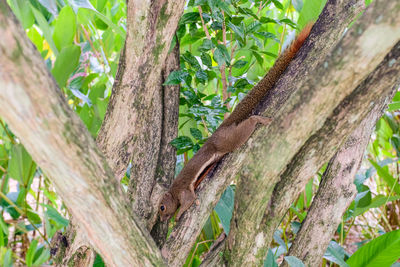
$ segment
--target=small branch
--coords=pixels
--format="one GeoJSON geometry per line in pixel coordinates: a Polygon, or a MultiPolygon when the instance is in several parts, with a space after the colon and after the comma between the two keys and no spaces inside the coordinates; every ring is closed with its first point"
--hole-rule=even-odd
{"type": "Polygon", "coordinates": [[[0,123],[4,131],[8,137],[12,144],[16,144],[16,142],[13,137],[12,137],[10,133],[6,127],[3,121],[4,120],[0,120],[0,123]]]}
{"type": "Polygon", "coordinates": [[[201,20],[203,29],[206,35],[207,39],[211,40],[211,37],[208,30],[207,26],[205,24],[203,17],[202,9],[200,5],[198,7],[201,20]]]}

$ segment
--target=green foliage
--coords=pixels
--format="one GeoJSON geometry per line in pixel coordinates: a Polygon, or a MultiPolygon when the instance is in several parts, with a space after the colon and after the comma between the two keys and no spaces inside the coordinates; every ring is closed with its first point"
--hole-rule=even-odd
{"type": "MultiPolygon", "coordinates": [[[[60,51],[65,47],[72,43],[76,33],[76,18],[75,14],[70,6],[66,6],[61,9],[58,17],[55,22],[55,26],[53,34],[53,39],[56,46],[59,51],[60,51]]],[[[64,86],[59,86],[62,87],[64,86]]]]}
{"type": "Polygon", "coordinates": [[[294,256],[288,256],[284,257],[285,261],[290,265],[288,266],[295,267],[305,267],[304,263],[301,260],[294,256]]]}
{"type": "Polygon", "coordinates": [[[396,230],[385,234],[369,242],[363,246],[352,255],[346,262],[349,266],[354,267],[363,266],[361,267],[384,266],[391,266],[394,262],[400,258],[400,230],[396,230]]]}

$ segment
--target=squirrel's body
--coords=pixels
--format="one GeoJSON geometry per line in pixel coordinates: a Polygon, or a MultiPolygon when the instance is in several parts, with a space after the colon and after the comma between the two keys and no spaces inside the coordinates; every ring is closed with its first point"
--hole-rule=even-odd
{"type": "Polygon", "coordinates": [[[245,143],[255,129],[257,122],[266,125],[270,123],[271,119],[256,115],[250,116],[253,110],[264,97],[269,90],[273,87],[294,57],[309,34],[311,29],[312,25],[308,25],[302,31],[291,45],[276,61],[274,65],[267,74],[246,96],[236,107],[229,117],[224,120],[220,126],[207,141],[203,146],[184,167],[172,184],[169,190],[162,198],[159,211],[161,216],[161,220],[166,220],[172,217],[180,204],[180,209],[176,217],[178,221],[180,217],[195,201],[194,185],[197,179],[206,167],[219,160],[226,154],[233,151],[245,143]]]}

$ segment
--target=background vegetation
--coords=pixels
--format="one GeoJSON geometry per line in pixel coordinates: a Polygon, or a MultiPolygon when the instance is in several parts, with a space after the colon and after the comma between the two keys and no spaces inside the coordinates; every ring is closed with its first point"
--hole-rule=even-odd
{"type": "MultiPolygon", "coordinates": [[[[224,117],[268,70],[285,46],[308,21],[315,20],[325,4],[325,0],[229,0],[225,1],[209,0],[190,0],[181,19],[171,49],[179,42],[181,65],[180,71],[172,72],[165,84],[181,84],[181,93],[179,111],[179,136],[171,144],[177,148],[177,172],[215,130],[224,117]]],[[[71,106],[80,117],[95,138],[105,114],[126,33],[126,5],[124,0],[7,0],[10,6],[43,58],[71,106]]],[[[397,93],[386,113],[378,123],[367,150],[363,164],[355,179],[358,195],[345,213],[325,255],[323,265],[363,266],[365,255],[379,256],[389,260],[388,266],[400,256],[400,195],[399,172],[400,138],[400,94],[397,93]],[[373,239],[368,252],[359,248],[373,239]],[[354,256],[347,260],[355,252],[354,256]]],[[[57,230],[63,231],[70,221],[68,212],[49,181],[7,126],[0,120],[0,208],[0,266],[20,265],[35,266],[53,263],[51,257],[51,240],[57,230]]],[[[310,181],[293,204],[275,234],[272,247],[265,262],[265,266],[275,266],[283,257],[307,213],[324,169],[314,177],[310,177],[310,181]]],[[[203,255],[222,232],[228,232],[233,205],[235,186],[233,183],[225,192],[203,229],[186,262],[186,266],[199,266],[203,255]]],[[[123,186],[127,185],[130,178],[129,168],[121,182],[123,186]]],[[[98,257],[94,265],[103,266],[102,259],[98,257]]],[[[289,263],[298,265],[295,258],[288,258],[289,263]]],[[[368,258],[368,262],[374,262],[374,258],[368,258]]]]}

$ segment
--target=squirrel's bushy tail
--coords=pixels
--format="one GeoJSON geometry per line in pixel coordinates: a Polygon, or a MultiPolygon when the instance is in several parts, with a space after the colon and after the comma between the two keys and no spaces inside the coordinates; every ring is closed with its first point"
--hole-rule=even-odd
{"type": "Polygon", "coordinates": [[[234,123],[238,123],[242,121],[248,117],[252,111],[258,104],[263,98],[268,91],[273,88],[273,87],[292,60],[296,54],[303,44],[306,39],[309,35],[313,25],[313,23],[310,23],[303,29],[292,43],[289,48],[284,51],[278,58],[273,66],[260,82],[255,86],[252,89],[240,103],[236,107],[230,115],[229,117],[224,120],[221,126],[228,126],[234,123]]]}

